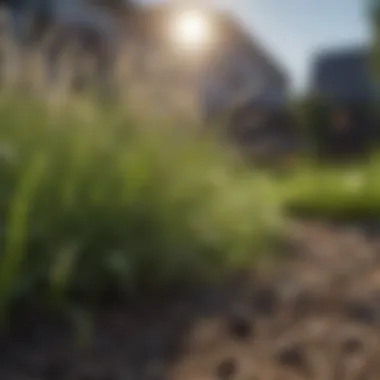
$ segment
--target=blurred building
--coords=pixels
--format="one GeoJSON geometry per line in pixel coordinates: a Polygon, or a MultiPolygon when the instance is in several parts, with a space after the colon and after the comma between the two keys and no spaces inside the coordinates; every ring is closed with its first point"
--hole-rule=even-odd
{"type": "Polygon", "coordinates": [[[136,8],[132,16],[127,12],[132,7],[126,7],[127,2],[116,0],[111,1],[91,0],[19,0],[19,5],[13,8],[15,34],[21,40],[34,35],[31,30],[44,17],[49,18],[63,29],[65,34],[79,39],[79,35],[92,34],[94,40],[100,41],[99,46],[106,47],[102,54],[116,53],[126,46],[135,46],[140,55],[137,69],[143,71],[145,66],[151,65],[158,55],[165,58],[170,68],[169,75],[161,75],[167,84],[177,81],[187,82],[192,91],[197,93],[200,108],[204,116],[213,117],[228,109],[248,104],[262,107],[271,110],[278,110],[285,107],[288,85],[288,78],[282,67],[271,57],[261,43],[247,32],[238,20],[226,13],[220,13],[214,10],[204,10],[214,37],[214,43],[201,51],[181,51],[180,44],[175,45],[168,32],[170,23],[174,20],[180,10],[167,6],[156,6],[136,8]]]}
{"type": "Polygon", "coordinates": [[[200,103],[206,117],[213,117],[235,107],[251,104],[255,104],[273,110],[279,110],[284,108],[286,104],[289,78],[284,70],[257,40],[247,32],[241,22],[230,14],[209,10],[204,10],[204,17],[209,21],[213,36],[213,41],[202,50],[193,52],[171,44],[167,32],[168,26],[175,16],[175,10],[162,6],[144,8],[136,20],[136,28],[150,49],[163,49],[172,60],[177,60],[180,70],[197,89],[200,103]]]}
{"type": "Polygon", "coordinates": [[[314,93],[335,102],[351,103],[364,102],[368,102],[372,100],[375,94],[370,71],[370,52],[368,48],[360,46],[342,50],[329,51],[321,53],[317,56],[313,65],[312,82],[312,89],[314,93]]]}
{"type": "Polygon", "coordinates": [[[292,134],[288,116],[286,113],[289,87],[289,78],[284,68],[276,61],[259,40],[249,33],[239,20],[231,14],[204,9],[204,16],[209,22],[212,35],[211,42],[202,49],[192,51],[171,42],[167,32],[168,27],[178,11],[161,6],[143,9],[135,20],[135,27],[131,28],[137,33],[136,41],[142,41],[139,46],[146,46],[146,51],[165,51],[164,56],[169,57],[172,62],[176,62],[178,70],[173,69],[165,79],[166,83],[172,83],[178,80],[187,82],[196,97],[202,117],[213,120],[220,118],[228,123],[228,133],[232,140],[238,143],[248,155],[253,157],[266,156],[275,159],[276,154],[284,151],[290,146],[288,137],[292,134]]]}
{"type": "Polygon", "coordinates": [[[230,107],[238,107],[251,104],[270,110],[277,111],[284,108],[287,100],[287,95],[289,78],[283,69],[256,38],[248,33],[238,20],[228,15],[220,15],[217,26],[221,28],[219,44],[216,55],[205,69],[203,82],[204,100],[206,108],[211,114],[230,107]]]}
{"type": "Polygon", "coordinates": [[[55,25],[70,27],[75,29],[79,27],[90,30],[95,31],[104,38],[108,39],[107,43],[112,44],[112,40],[116,38],[118,34],[117,25],[115,21],[118,14],[122,16],[121,9],[126,11],[130,8],[122,5],[128,2],[121,0],[17,0],[2,1],[9,7],[12,23],[12,30],[14,35],[19,42],[28,42],[41,36],[35,32],[45,32],[48,27],[55,25]]]}
{"type": "Polygon", "coordinates": [[[316,57],[312,69],[312,92],[329,107],[329,124],[325,139],[325,144],[329,152],[343,156],[351,156],[355,153],[362,155],[367,151],[377,136],[376,120],[371,110],[375,99],[375,88],[370,66],[371,54],[369,48],[362,46],[322,52],[316,57]]]}

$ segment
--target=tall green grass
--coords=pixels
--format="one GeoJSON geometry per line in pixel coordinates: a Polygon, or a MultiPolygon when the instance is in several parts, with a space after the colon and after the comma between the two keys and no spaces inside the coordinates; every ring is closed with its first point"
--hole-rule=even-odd
{"type": "Polygon", "coordinates": [[[39,288],[40,295],[62,300],[70,293],[85,294],[95,300],[109,286],[126,293],[147,289],[155,289],[199,280],[203,278],[213,279],[253,264],[260,254],[265,254],[268,244],[281,228],[281,208],[273,183],[265,176],[248,169],[214,136],[201,131],[196,124],[160,119],[138,118],[121,106],[102,106],[90,99],[74,99],[58,109],[47,106],[45,102],[24,97],[7,96],[0,100],[0,242],[2,246],[0,260],[0,307],[4,310],[18,297],[29,297],[39,288]]]}

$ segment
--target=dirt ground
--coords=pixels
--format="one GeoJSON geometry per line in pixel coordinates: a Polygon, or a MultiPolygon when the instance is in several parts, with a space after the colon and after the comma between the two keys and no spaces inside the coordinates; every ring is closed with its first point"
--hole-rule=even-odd
{"type": "Polygon", "coordinates": [[[376,226],[344,226],[314,222],[296,222],[290,228],[288,244],[284,248],[283,259],[274,266],[265,265],[254,278],[217,288],[204,287],[160,300],[141,301],[123,308],[119,307],[108,308],[98,313],[88,341],[84,335],[80,340],[73,329],[61,322],[47,319],[31,311],[12,323],[12,330],[4,334],[0,344],[0,380],[7,380],[274,380],[313,379],[328,380],[380,380],[380,318],[380,228],[376,226]]]}

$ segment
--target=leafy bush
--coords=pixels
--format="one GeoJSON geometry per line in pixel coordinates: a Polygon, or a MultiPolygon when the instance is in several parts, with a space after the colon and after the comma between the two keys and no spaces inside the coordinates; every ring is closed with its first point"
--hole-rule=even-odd
{"type": "Polygon", "coordinates": [[[266,176],[249,171],[213,137],[198,132],[197,126],[159,120],[138,119],[122,107],[114,106],[103,107],[84,99],[73,101],[62,109],[49,108],[41,101],[17,98],[10,96],[0,102],[0,170],[1,192],[0,205],[2,254],[0,260],[0,300],[2,309],[19,296],[27,297],[42,285],[41,294],[60,299],[69,291],[97,298],[108,286],[129,291],[173,285],[178,282],[194,281],[199,277],[215,278],[223,273],[248,265],[254,261],[281,226],[280,206],[272,184],[266,176]]]}

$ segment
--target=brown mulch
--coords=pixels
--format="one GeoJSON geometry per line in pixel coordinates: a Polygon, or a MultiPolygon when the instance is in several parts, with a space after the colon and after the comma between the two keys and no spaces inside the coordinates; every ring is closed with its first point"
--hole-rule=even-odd
{"type": "Polygon", "coordinates": [[[352,380],[380,380],[380,317],[380,228],[373,227],[335,225],[314,221],[294,223],[290,229],[288,242],[281,259],[260,269],[254,279],[238,281],[220,288],[204,287],[162,299],[153,299],[133,303],[123,307],[110,307],[98,312],[88,340],[75,334],[71,327],[62,322],[29,313],[12,322],[13,329],[0,340],[0,380],[7,380],[230,380],[285,380],[289,379],[352,380]]]}

